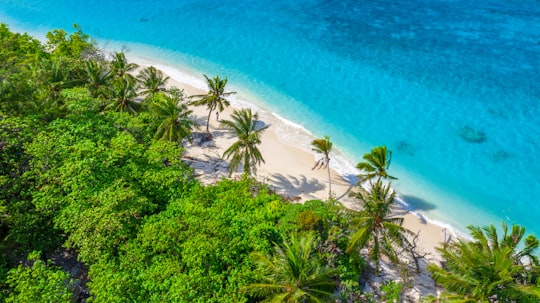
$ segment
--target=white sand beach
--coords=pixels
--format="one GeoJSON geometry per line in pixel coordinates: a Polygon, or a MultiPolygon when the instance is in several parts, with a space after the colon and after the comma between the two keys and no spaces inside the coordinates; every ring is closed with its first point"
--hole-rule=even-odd
{"type": "MultiPolygon", "coordinates": [[[[258,112],[260,122],[270,126],[263,134],[260,149],[265,161],[256,171],[256,178],[272,187],[275,192],[300,203],[313,199],[320,199],[324,200],[328,198],[328,177],[326,169],[311,170],[319,156],[310,150],[310,143],[315,137],[299,128],[289,125],[273,114],[262,110],[249,103],[233,101],[230,107],[219,114],[219,119],[228,119],[234,109],[249,106],[258,112]],[[301,132],[300,136],[296,135],[292,143],[290,139],[284,140],[282,133],[289,128],[293,128],[295,133],[301,132]]],[[[215,139],[209,144],[201,146],[194,144],[188,145],[185,158],[196,171],[199,179],[205,183],[209,184],[228,177],[227,161],[222,159],[223,152],[235,140],[229,132],[221,126],[214,112],[210,118],[210,129],[215,139]]],[[[418,247],[428,254],[425,258],[433,260],[437,255],[435,247],[451,235],[451,231],[447,230],[442,227],[431,223],[421,215],[416,215],[402,207],[397,207],[395,211],[396,216],[404,217],[404,225],[412,231],[419,234],[418,247]]],[[[187,96],[198,95],[207,93],[203,75],[190,75],[185,72],[149,59],[127,54],[129,60],[138,64],[142,67],[152,65],[161,70],[170,77],[169,85],[183,89],[187,96]]],[[[347,194],[354,188],[349,181],[339,174],[336,170],[331,169],[332,195],[344,205],[351,208],[358,208],[357,203],[347,194]]],[[[208,115],[207,107],[190,107],[203,132],[208,115]]],[[[229,86],[226,91],[231,91],[229,86]]]]}

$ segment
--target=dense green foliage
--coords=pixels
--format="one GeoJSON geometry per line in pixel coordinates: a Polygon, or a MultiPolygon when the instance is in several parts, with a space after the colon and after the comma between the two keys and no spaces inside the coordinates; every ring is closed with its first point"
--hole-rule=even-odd
{"type": "Polygon", "coordinates": [[[239,287],[254,279],[248,254],[255,250],[267,251],[273,241],[281,241],[277,226],[273,224],[282,213],[285,206],[278,197],[271,194],[248,179],[239,182],[223,181],[214,186],[204,187],[198,185],[193,187],[189,196],[172,200],[164,211],[147,218],[137,234],[121,247],[119,257],[100,261],[90,270],[91,286],[97,302],[241,302],[246,300],[239,291],[239,287]],[[117,290],[110,291],[111,282],[117,285],[117,290]]]}
{"type": "Polygon", "coordinates": [[[59,268],[51,265],[50,261],[46,262],[42,261],[39,253],[33,253],[28,256],[28,261],[34,263],[30,266],[24,266],[20,265],[16,268],[9,271],[7,278],[7,283],[14,289],[4,301],[10,303],[45,302],[70,302],[72,297],[71,288],[71,282],[68,273],[63,271],[59,268]]]}
{"type": "Polygon", "coordinates": [[[531,235],[524,238],[525,229],[517,225],[513,225],[510,231],[503,222],[502,230],[503,234],[500,238],[496,229],[493,225],[482,228],[474,226],[468,226],[474,241],[459,240],[439,249],[446,262],[445,266],[441,268],[431,264],[429,269],[433,274],[434,280],[446,288],[450,292],[445,295],[450,301],[469,302],[538,302],[540,298],[540,292],[536,286],[538,282],[538,259],[533,253],[540,246],[537,238],[531,235]]]}
{"type": "Polygon", "coordinates": [[[244,290],[255,294],[263,298],[267,298],[267,302],[324,302],[333,296],[333,292],[336,282],[332,279],[333,273],[320,259],[321,257],[315,250],[316,241],[313,234],[307,234],[299,238],[293,237],[279,246],[275,246],[275,252],[273,256],[259,253],[253,253],[252,257],[256,263],[260,266],[263,276],[264,281],[248,285],[244,290]]]}

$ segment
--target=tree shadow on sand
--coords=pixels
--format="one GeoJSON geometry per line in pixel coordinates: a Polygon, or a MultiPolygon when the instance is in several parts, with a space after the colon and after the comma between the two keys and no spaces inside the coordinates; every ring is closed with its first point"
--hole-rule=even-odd
{"type": "Polygon", "coordinates": [[[278,193],[293,197],[298,196],[304,194],[312,196],[312,194],[325,188],[325,185],[318,180],[314,178],[308,180],[306,176],[302,175],[298,177],[290,176],[292,175],[285,176],[279,173],[276,173],[271,175],[267,181],[269,185],[275,187],[278,193]]]}
{"type": "Polygon", "coordinates": [[[333,190],[334,198],[338,201],[339,201],[350,196],[351,191],[356,185],[358,180],[356,176],[351,174],[346,174],[338,177],[334,177],[332,180],[332,184],[343,186],[347,186],[347,189],[342,193],[338,193],[334,191],[333,190]]]}
{"type": "MultiPolygon", "coordinates": [[[[402,215],[410,211],[428,211],[436,209],[436,206],[432,203],[428,202],[421,198],[415,196],[409,195],[400,195],[400,200],[406,204],[406,205],[399,203],[396,209],[396,215],[402,215]]],[[[419,217],[424,224],[427,223],[425,219],[421,214],[419,217]]]]}

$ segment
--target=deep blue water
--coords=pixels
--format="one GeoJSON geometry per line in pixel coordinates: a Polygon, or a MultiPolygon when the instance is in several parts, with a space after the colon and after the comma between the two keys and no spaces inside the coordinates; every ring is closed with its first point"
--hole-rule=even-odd
{"type": "Polygon", "coordinates": [[[132,52],[143,52],[162,61],[191,68],[210,75],[218,74],[229,78],[231,87],[248,90],[264,102],[261,106],[304,126],[317,136],[327,134],[351,161],[356,162],[374,146],[384,144],[394,151],[391,172],[401,179],[395,185],[409,203],[434,218],[462,227],[469,224],[483,225],[505,220],[509,223],[520,223],[540,236],[540,180],[540,4],[537,0],[509,1],[422,0],[402,1],[365,0],[232,1],[136,1],[49,1],[0,0],[0,22],[7,22],[14,28],[41,33],[56,28],[70,29],[74,22],[100,41],[118,41],[132,52]],[[462,137],[468,131],[486,134],[483,142],[469,142],[462,137]]]}

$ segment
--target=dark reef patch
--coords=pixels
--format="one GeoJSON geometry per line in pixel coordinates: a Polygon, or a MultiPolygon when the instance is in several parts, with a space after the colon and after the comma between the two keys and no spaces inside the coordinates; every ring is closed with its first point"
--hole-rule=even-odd
{"type": "Polygon", "coordinates": [[[410,156],[414,156],[416,152],[416,148],[411,144],[403,140],[399,141],[395,144],[396,151],[397,151],[401,154],[409,155],[410,156]]]}
{"type": "Polygon", "coordinates": [[[513,155],[510,153],[506,151],[502,150],[499,150],[489,154],[489,158],[494,162],[500,162],[508,159],[512,157],[513,155]]]}
{"type": "Polygon", "coordinates": [[[462,127],[459,131],[459,136],[460,134],[461,138],[468,142],[473,143],[480,143],[486,141],[487,138],[485,133],[476,129],[472,128],[468,126],[464,126],[466,127],[462,127]]]}

